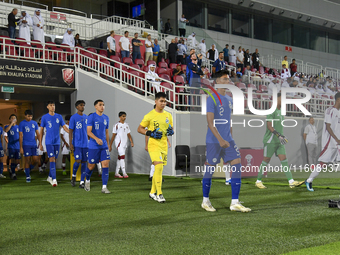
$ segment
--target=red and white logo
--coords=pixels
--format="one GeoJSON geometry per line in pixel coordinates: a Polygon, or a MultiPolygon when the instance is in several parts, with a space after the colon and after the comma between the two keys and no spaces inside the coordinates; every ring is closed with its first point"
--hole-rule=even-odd
{"type": "Polygon", "coordinates": [[[66,69],[62,69],[62,73],[64,82],[69,86],[74,82],[74,70],[70,68],[64,68],[66,69]]]}

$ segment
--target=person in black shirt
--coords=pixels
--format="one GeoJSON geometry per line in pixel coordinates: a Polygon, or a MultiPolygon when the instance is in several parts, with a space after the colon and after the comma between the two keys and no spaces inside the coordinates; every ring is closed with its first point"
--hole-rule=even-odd
{"type": "Polygon", "coordinates": [[[250,65],[250,58],[249,49],[247,49],[244,54],[244,67],[247,67],[245,66],[250,65]]]}
{"type": "Polygon", "coordinates": [[[8,14],[8,27],[9,37],[13,39],[15,38],[15,29],[17,24],[15,23],[17,22],[22,18],[16,19],[15,16],[17,15],[18,11],[16,8],[14,8],[11,13],[8,14]]]}
{"type": "Polygon", "coordinates": [[[209,56],[209,61],[210,59],[213,63],[215,60],[215,49],[213,45],[212,49],[210,49],[208,50],[209,56]]]}
{"type": "Polygon", "coordinates": [[[184,79],[186,78],[184,73],[183,72],[180,64],[178,64],[176,68],[174,68],[172,72],[173,74],[172,78],[176,75],[182,75],[184,79]]]}
{"type": "Polygon", "coordinates": [[[78,33],[77,33],[75,37],[75,46],[78,46],[82,47],[82,44],[80,39],[78,38],[80,37],[78,33]]]}
{"type": "Polygon", "coordinates": [[[141,47],[143,44],[138,38],[138,33],[136,33],[135,32],[134,37],[132,40],[132,46],[133,50],[132,53],[132,57],[133,63],[135,63],[135,59],[141,59],[140,45],[141,47]]]}
{"type": "Polygon", "coordinates": [[[259,59],[259,55],[258,50],[257,48],[254,53],[252,55],[252,60],[254,68],[257,68],[255,69],[259,70],[260,63],[259,59]]]}
{"type": "Polygon", "coordinates": [[[175,39],[172,39],[170,45],[169,43],[169,48],[168,50],[170,63],[176,63],[176,54],[178,50],[177,44],[175,43],[175,39]]]}
{"type": "Polygon", "coordinates": [[[165,23],[165,32],[166,34],[170,34],[172,32],[172,28],[170,22],[170,18],[169,20],[168,18],[167,23],[165,23]]]}

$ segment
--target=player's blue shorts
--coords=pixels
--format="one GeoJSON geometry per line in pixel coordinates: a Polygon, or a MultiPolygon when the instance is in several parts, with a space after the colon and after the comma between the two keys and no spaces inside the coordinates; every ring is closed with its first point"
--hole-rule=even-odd
{"type": "Polygon", "coordinates": [[[46,147],[47,155],[49,158],[53,157],[58,158],[59,153],[60,145],[47,145],[46,143],[46,147]]]}
{"type": "Polygon", "coordinates": [[[19,149],[15,149],[9,148],[8,151],[9,155],[8,153],[9,159],[21,159],[20,151],[19,149]]]}
{"type": "Polygon", "coordinates": [[[75,160],[81,160],[83,162],[87,161],[88,157],[88,148],[83,148],[75,147],[74,150],[74,156],[75,160]]]}
{"type": "Polygon", "coordinates": [[[24,155],[24,157],[35,156],[37,156],[37,146],[35,146],[23,145],[24,155]]]}
{"type": "Polygon", "coordinates": [[[4,151],[2,147],[0,150],[0,158],[3,157],[4,157],[4,151]]]}
{"type": "Polygon", "coordinates": [[[220,159],[223,158],[224,163],[226,163],[235,159],[240,158],[240,153],[238,148],[233,139],[229,142],[230,146],[227,148],[223,148],[218,144],[220,143],[207,143],[206,146],[206,154],[207,152],[206,159],[207,163],[211,165],[215,165],[219,163],[220,163],[220,159]]]}
{"type": "Polygon", "coordinates": [[[88,162],[91,164],[99,163],[99,161],[111,160],[110,159],[110,153],[108,149],[88,149],[88,162]]]}

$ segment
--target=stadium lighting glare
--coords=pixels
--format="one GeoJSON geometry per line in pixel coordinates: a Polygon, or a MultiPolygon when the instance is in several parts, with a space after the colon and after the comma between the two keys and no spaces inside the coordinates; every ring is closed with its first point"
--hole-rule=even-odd
{"type": "Polygon", "coordinates": [[[5,101],[9,101],[10,99],[10,93],[4,93],[4,99],[5,101]]]}
{"type": "Polygon", "coordinates": [[[250,2],[249,7],[253,7],[254,6],[254,2],[250,2]]]}
{"type": "Polygon", "coordinates": [[[327,25],[328,23],[328,21],[324,21],[323,25],[327,25]]]}
{"type": "Polygon", "coordinates": [[[275,11],[275,8],[273,6],[270,10],[271,13],[275,11]]]}
{"type": "Polygon", "coordinates": [[[302,13],[301,15],[300,13],[297,18],[300,19],[303,17],[302,13]]]}

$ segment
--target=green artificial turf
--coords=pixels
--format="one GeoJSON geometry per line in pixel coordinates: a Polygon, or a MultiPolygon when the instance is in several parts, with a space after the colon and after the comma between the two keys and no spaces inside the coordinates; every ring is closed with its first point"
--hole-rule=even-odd
{"type": "Polygon", "coordinates": [[[163,186],[163,194],[167,201],[164,205],[147,198],[151,183],[145,175],[130,175],[129,179],[115,180],[112,173],[108,184],[111,194],[102,194],[100,178],[94,172],[91,184],[91,192],[86,192],[78,187],[71,187],[69,180],[58,171],[58,187],[54,188],[46,182],[47,175],[39,175],[35,170],[32,175],[32,183],[26,184],[23,171],[18,174],[18,180],[0,179],[0,254],[158,254],[281,254],[296,251],[292,254],[314,254],[313,250],[320,252],[324,249],[339,250],[333,243],[340,240],[340,226],[339,222],[340,210],[336,208],[328,208],[327,203],[328,199],[338,199],[340,194],[339,190],[319,188],[316,186],[328,186],[340,188],[339,179],[327,178],[319,178],[314,181],[315,192],[308,192],[304,186],[290,190],[284,178],[270,178],[268,188],[263,191],[254,187],[255,179],[244,179],[239,200],[252,209],[250,213],[230,212],[229,207],[232,191],[220,180],[213,180],[210,199],[217,212],[207,212],[201,209],[202,195],[200,179],[185,179],[166,177],[163,186]]]}

